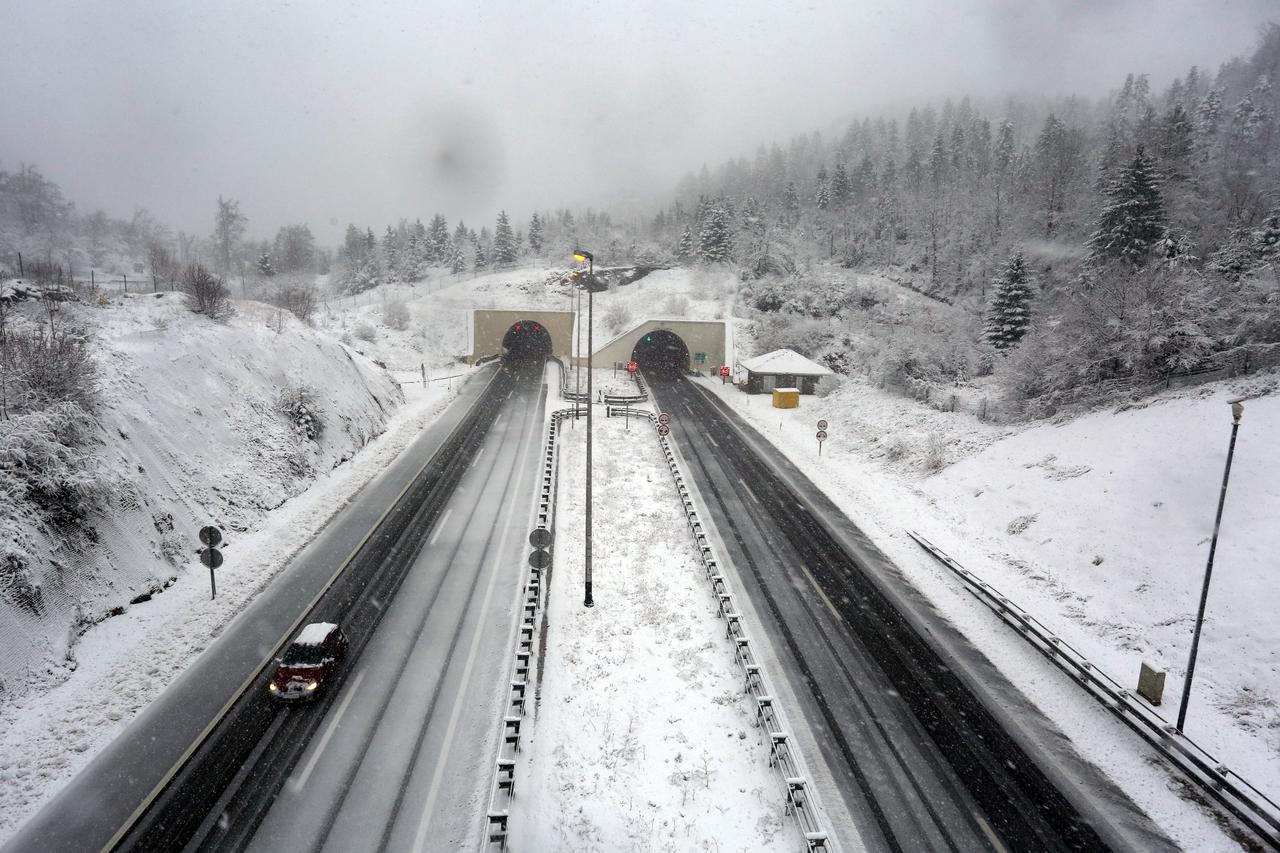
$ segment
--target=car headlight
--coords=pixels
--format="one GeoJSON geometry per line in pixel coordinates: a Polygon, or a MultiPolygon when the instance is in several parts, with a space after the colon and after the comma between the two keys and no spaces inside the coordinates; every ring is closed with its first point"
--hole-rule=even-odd
{"type": "Polygon", "coordinates": [[[278,686],[273,682],[269,684],[269,690],[272,692],[277,692],[278,690],[278,686]]]}
{"type": "Polygon", "coordinates": [[[307,682],[306,689],[309,692],[314,692],[318,687],[318,682],[315,681],[307,682]]]}

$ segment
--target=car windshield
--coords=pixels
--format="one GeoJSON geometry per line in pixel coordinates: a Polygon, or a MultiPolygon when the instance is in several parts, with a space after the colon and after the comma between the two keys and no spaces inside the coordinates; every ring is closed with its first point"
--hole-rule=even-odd
{"type": "Polygon", "coordinates": [[[300,644],[294,643],[286,652],[281,662],[283,666],[316,666],[323,663],[326,655],[323,646],[311,644],[300,644]]]}

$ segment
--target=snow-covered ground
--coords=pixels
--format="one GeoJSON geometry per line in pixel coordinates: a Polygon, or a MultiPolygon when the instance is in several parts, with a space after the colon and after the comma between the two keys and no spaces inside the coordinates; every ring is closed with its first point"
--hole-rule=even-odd
{"type": "Polygon", "coordinates": [[[445,384],[407,386],[403,395],[386,372],[349,353],[334,340],[291,321],[279,333],[267,327],[275,313],[255,303],[240,303],[238,316],[224,326],[193,316],[175,297],[127,299],[91,315],[102,348],[104,461],[132,479],[141,506],[94,521],[113,541],[85,571],[104,571],[100,585],[81,590],[84,609],[122,605],[122,612],[87,629],[63,664],[69,612],[52,610],[41,620],[6,611],[0,648],[12,663],[22,652],[46,662],[0,709],[0,842],[77,771],[195,658],[216,634],[359,489],[381,470],[447,405],[451,395],[445,384]],[[293,383],[313,386],[327,427],[320,440],[302,447],[304,468],[290,466],[287,457],[298,454],[299,440],[274,408],[279,390],[293,383]],[[225,527],[230,539],[215,601],[209,602],[207,573],[194,559],[195,529],[209,521],[225,527]],[[166,560],[159,541],[166,535],[151,520],[162,511],[172,517],[175,561],[166,560]],[[133,595],[160,587],[169,586],[146,601],[128,604],[133,595]]]}
{"type": "Polygon", "coordinates": [[[904,532],[915,528],[1028,610],[1122,683],[1135,687],[1142,659],[1168,668],[1163,714],[1175,717],[1230,430],[1228,399],[1248,394],[1229,492],[1187,727],[1187,734],[1273,798],[1280,793],[1280,630],[1272,605],[1280,590],[1273,563],[1280,544],[1280,458],[1269,445],[1280,429],[1280,399],[1274,374],[1167,393],[1149,401],[1068,421],[1014,428],[987,425],[968,415],[943,413],[853,380],[827,398],[804,397],[798,410],[773,410],[770,400],[704,379],[703,384],[745,416],[824,490],[902,568],[906,576],[1072,738],[1083,755],[1107,772],[1187,850],[1239,849],[1204,809],[1190,805],[1183,788],[1133,736],[969,595],[949,572],[932,561],[904,532]],[[831,422],[821,458],[814,435],[819,418],[831,422]]]}
{"type": "Polygon", "coordinates": [[[804,846],[792,821],[784,816],[781,786],[768,764],[768,745],[754,724],[713,599],[705,583],[672,482],[648,421],[633,420],[627,433],[622,420],[599,418],[596,424],[593,577],[595,608],[583,608],[583,424],[564,429],[557,517],[556,562],[551,581],[547,654],[527,745],[518,762],[511,824],[513,849],[548,851],[796,851],[804,846]]]}

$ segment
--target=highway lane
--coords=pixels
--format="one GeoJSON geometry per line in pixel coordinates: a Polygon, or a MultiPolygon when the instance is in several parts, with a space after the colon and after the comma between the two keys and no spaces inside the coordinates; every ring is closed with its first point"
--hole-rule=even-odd
{"type": "MultiPolygon", "coordinates": [[[[528,525],[533,511],[546,389],[539,369],[526,371],[432,530],[429,541],[412,566],[360,656],[349,663],[346,682],[325,710],[325,717],[247,845],[250,851],[405,851],[475,849],[479,844],[493,760],[497,753],[498,718],[509,664],[528,525]]],[[[288,713],[306,714],[314,709],[296,708],[288,713]]],[[[252,772],[244,784],[251,790],[255,782],[252,772]]]]}
{"type": "Polygon", "coordinates": [[[867,850],[918,851],[1162,849],[1169,846],[1107,781],[1057,746],[1041,751],[1024,735],[1051,729],[959,635],[935,616],[929,620],[892,586],[903,583],[887,560],[847,519],[832,525],[839,511],[791,465],[761,457],[779,455],[728,409],[684,379],[647,374],[656,402],[672,416],[673,436],[743,586],[768,635],[843,802],[867,850]],[[1108,803],[1106,813],[1095,805],[1095,797],[1108,803]]]}
{"type": "MultiPolygon", "coordinates": [[[[485,367],[470,378],[452,405],[378,476],[365,486],[215,640],[170,687],[157,697],[136,719],[9,840],[4,851],[101,850],[113,843],[117,832],[175,769],[212,720],[261,665],[282,636],[370,534],[371,530],[415,483],[454,429],[466,418],[495,376],[495,367],[485,367]]],[[[234,536],[226,559],[236,559],[234,536]]]]}

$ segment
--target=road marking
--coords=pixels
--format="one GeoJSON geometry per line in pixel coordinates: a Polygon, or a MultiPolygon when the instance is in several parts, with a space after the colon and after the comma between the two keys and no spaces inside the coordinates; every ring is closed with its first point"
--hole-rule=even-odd
{"type": "Polygon", "coordinates": [[[757,498],[752,490],[743,482],[742,486],[752,500],[758,505],[762,505],[758,498],[757,498]]]}
{"type": "Polygon", "coordinates": [[[470,467],[473,469],[480,459],[483,454],[485,448],[483,445],[477,452],[470,467]]]}
{"type": "Polygon", "coordinates": [[[714,446],[719,450],[719,445],[711,435],[707,435],[707,440],[714,446]]]}
{"type": "Polygon", "coordinates": [[[314,768],[336,729],[349,704],[358,691],[360,684],[364,677],[366,670],[361,670],[351,685],[312,755],[305,766],[302,773],[291,785],[293,791],[298,792],[304,788],[314,768]]]}
{"type": "Polygon", "coordinates": [[[452,511],[452,507],[445,510],[445,512],[437,523],[435,531],[431,537],[428,544],[434,546],[442,532],[445,524],[449,517],[452,511]]]}
{"type": "MultiPolygon", "coordinates": [[[[499,573],[498,568],[507,551],[505,540],[495,554],[490,570],[490,578],[478,616],[460,686],[455,696],[455,700],[427,797],[421,814],[412,850],[424,851],[427,832],[455,734],[482,638],[486,635],[484,615],[489,609],[499,573]]],[[[509,526],[517,501],[513,500],[508,502],[505,521],[500,525],[500,529],[505,529],[509,526]]],[[[513,494],[519,495],[529,466],[522,465],[513,494]]]]}

